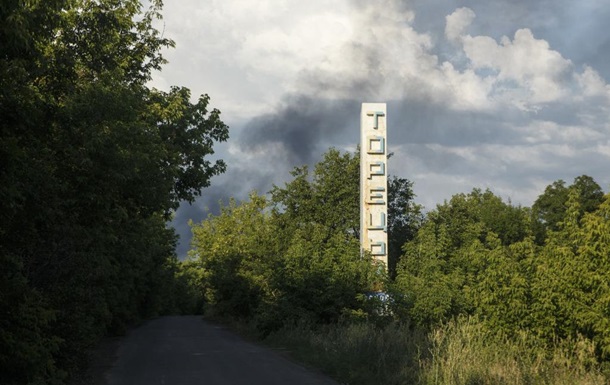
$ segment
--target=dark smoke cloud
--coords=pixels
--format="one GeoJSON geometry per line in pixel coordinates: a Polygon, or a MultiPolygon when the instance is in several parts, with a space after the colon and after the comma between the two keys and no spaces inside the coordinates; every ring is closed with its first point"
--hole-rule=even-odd
{"type": "Polygon", "coordinates": [[[240,147],[245,151],[264,151],[278,146],[288,154],[285,161],[293,167],[305,164],[310,164],[316,161],[318,155],[331,145],[346,143],[353,143],[359,136],[359,114],[360,104],[354,101],[329,101],[303,95],[287,97],[275,113],[256,117],[246,125],[241,135],[237,140],[240,147]]]}

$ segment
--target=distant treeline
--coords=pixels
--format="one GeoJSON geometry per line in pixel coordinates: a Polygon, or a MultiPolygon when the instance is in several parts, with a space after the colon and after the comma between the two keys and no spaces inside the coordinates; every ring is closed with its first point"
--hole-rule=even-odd
{"type": "MultiPolygon", "coordinates": [[[[569,185],[560,179],[547,187],[530,208],[512,205],[488,190],[473,189],[469,194],[457,194],[424,215],[419,205],[415,204],[411,181],[393,177],[388,182],[390,275],[386,275],[368,258],[359,256],[359,155],[330,150],[312,172],[306,167],[295,168],[290,182],[274,188],[267,197],[253,193],[245,202],[232,201],[219,213],[193,226],[193,246],[187,268],[205,301],[207,314],[247,323],[263,338],[293,340],[296,351],[309,344],[323,350],[327,361],[332,363],[332,351],[342,352],[335,360],[338,376],[351,383],[367,383],[363,378],[374,381],[370,373],[402,372],[406,363],[399,357],[381,355],[387,363],[366,353],[386,346],[402,346],[404,351],[419,352],[422,363],[410,367],[429,370],[417,377],[387,379],[399,383],[510,383],[570,383],[576,378],[595,378],[610,359],[610,198],[590,176],[580,175],[569,185]],[[514,360],[523,359],[522,370],[511,382],[502,382],[500,377],[484,377],[479,381],[431,381],[433,368],[437,376],[450,365],[426,360],[427,352],[465,344],[478,343],[476,352],[498,358],[500,345],[509,350],[505,365],[517,365],[514,360]],[[349,367],[348,360],[357,353],[348,346],[364,346],[372,340],[382,345],[361,350],[367,358],[359,361],[380,364],[365,370],[349,367]],[[433,334],[418,347],[400,345],[405,339],[412,341],[417,332],[433,334]],[[353,329],[353,325],[364,322],[382,329],[353,329]],[[402,362],[401,367],[387,367],[388,362],[402,362]],[[371,295],[380,290],[390,296],[371,295]],[[358,371],[365,377],[351,376],[358,371]]],[[[501,367],[509,378],[516,371],[501,367]]]]}
{"type": "Polygon", "coordinates": [[[174,44],[151,26],[159,16],[160,1],[151,1],[150,9],[143,11],[136,0],[6,1],[0,7],[0,384],[62,384],[86,359],[88,350],[104,335],[122,333],[126,327],[150,316],[170,312],[191,311],[195,306],[175,255],[176,234],[166,224],[180,200],[192,201],[215,174],[225,171],[222,161],[211,163],[204,158],[213,152],[213,142],[227,140],[228,130],[219,118],[219,112],[208,108],[208,96],[203,96],[193,105],[189,89],[175,87],[166,93],[146,87],[152,72],[164,63],[160,50],[174,44]]]}

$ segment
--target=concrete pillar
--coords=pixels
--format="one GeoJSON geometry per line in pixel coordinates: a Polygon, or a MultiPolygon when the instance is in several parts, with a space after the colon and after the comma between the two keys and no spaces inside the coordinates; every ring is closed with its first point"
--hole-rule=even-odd
{"type": "Polygon", "coordinates": [[[363,252],[369,251],[376,260],[384,263],[386,270],[388,265],[387,214],[387,124],[386,103],[363,103],[361,110],[361,147],[360,170],[360,241],[363,252]]]}

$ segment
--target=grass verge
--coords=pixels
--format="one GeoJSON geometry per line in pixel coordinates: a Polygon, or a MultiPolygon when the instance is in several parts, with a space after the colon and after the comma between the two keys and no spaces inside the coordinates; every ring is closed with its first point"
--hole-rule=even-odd
{"type": "Polygon", "coordinates": [[[427,334],[406,325],[393,323],[381,326],[365,322],[329,325],[312,328],[305,325],[284,328],[266,337],[264,341],[273,347],[287,349],[293,357],[320,369],[345,384],[355,385],[374,384],[469,385],[600,385],[608,383],[608,378],[602,374],[597,363],[592,343],[583,338],[562,343],[552,347],[543,347],[531,336],[526,333],[509,338],[491,333],[477,319],[463,318],[439,327],[427,334]]]}

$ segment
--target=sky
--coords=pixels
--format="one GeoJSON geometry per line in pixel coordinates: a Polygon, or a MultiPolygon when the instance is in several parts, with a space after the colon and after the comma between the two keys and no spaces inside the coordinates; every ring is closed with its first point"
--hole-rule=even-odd
{"type": "Polygon", "coordinates": [[[252,189],[264,193],[290,179],[289,170],[305,164],[315,164],[330,147],[352,152],[359,143],[360,105],[364,102],[387,102],[388,151],[395,153],[388,163],[388,173],[414,181],[416,201],[429,210],[456,194],[487,188],[514,205],[530,206],[547,185],[561,178],[570,184],[578,175],[591,175],[607,193],[610,189],[610,32],[610,3],[602,0],[408,0],[333,0],[257,0],[165,0],[160,30],[177,45],[163,54],[169,62],[153,78],[150,85],[166,91],[173,85],[189,87],[195,98],[206,93],[230,128],[230,141],[217,145],[214,157],[226,160],[228,172],[212,179],[212,184],[193,205],[184,204],[177,210],[173,224],[182,238],[177,254],[184,257],[190,241],[189,219],[197,223],[218,210],[218,202],[231,196],[243,200],[252,189]]]}

